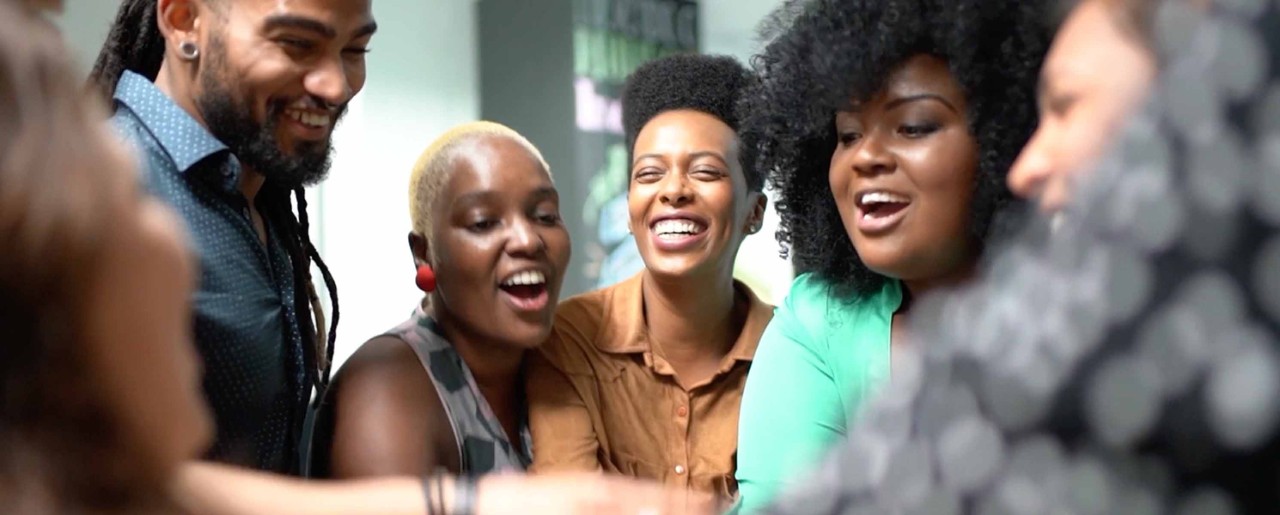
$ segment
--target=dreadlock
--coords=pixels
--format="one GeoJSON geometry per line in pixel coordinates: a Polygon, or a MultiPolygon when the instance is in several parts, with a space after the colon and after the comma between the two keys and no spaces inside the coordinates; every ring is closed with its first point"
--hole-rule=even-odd
{"type": "MultiPolygon", "coordinates": [[[[327,266],[310,240],[307,207],[304,189],[300,187],[293,189],[293,200],[289,198],[289,191],[273,187],[269,184],[260,191],[257,204],[264,217],[272,220],[291,262],[295,289],[294,308],[299,320],[299,330],[304,342],[314,342],[303,347],[308,379],[319,391],[327,386],[335,344],[339,310],[336,284],[327,266]],[[312,262],[321,271],[332,306],[332,319],[326,328],[324,313],[311,274],[312,262]],[[293,213],[292,203],[296,203],[297,214],[293,213]]],[[[114,96],[116,84],[125,71],[137,73],[152,81],[156,79],[164,57],[165,45],[157,20],[157,0],[123,0],[106,41],[89,76],[89,88],[99,91],[109,103],[114,96]]],[[[223,6],[219,0],[210,2],[216,9],[223,6]]]]}
{"type": "Polygon", "coordinates": [[[298,327],[302,340],[313,344],[303,346],[308,380],[321,392],[327,387],[336,337],[336,329],[340,314],[336,284],[331,273],[309,237],[310,226],[304,189],[300,187],[292,190],[293,199],[288,198],[290,191],[276,187],[268,181],[259,193],[256,203],[264,218],[270,220],[289,258],[292,267],[294,290],[293,306],[299,320],[298,327]],[[332,306],[332,318],[327,325],[311,272],[313,262],[321,272],[332,306]],[[297,215],[291,205],[296,202],[297,215]]]}
{"type": "MultiPolygon", "coordinates": [[[[314,337],[316,344],[317,358],[314,362],[319,373],[319,387],[326,387],[329,381],[332,360],[335,348],[337,324],[340,316],[336,283],[330,271],[310,239],[309,220],[304,189],[300,187],[293,189],[298,213],[296,221],[298,225],[298,246],[303,252],[299,259],[293,259],[294,265],[295,285],[305,285],[316,330],[314,337]],[[323,310],[310,273],[310,266],[313,261],[319,270],[329,293],[332,310],[332,316],[326,336],[323,310]]],[[[295,295],[295,299],[301,298],[295,295]]]]}
{"type": "Polygon", "coordinates": [[[89,89],[99,91],[109,103],[114,95],[116,84],[126,70],[141,74],[154,82],[163,61],[165,44],[157,22],[157,0],[123,0],[104,45],[97,58],[89,78],[89,89]]]}

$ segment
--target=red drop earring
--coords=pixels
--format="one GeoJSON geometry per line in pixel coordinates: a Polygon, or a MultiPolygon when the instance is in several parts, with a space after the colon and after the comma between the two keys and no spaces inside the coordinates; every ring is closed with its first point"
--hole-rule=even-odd
{"type": "Polygon", "coordinates": [[[417,268],[416,279],[416,284],[418,288],[427,293],[430,293],[434,291],[436,287],[436,276],[430,265],[426,264],[422,264],[417,268]]]}

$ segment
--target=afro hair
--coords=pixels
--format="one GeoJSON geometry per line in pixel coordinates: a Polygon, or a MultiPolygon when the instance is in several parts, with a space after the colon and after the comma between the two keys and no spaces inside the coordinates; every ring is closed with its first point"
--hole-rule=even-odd
{"type": "Polygon", "coordinates": [[[751,61],[759,76],[740,104],[740,136],[775,191],[781,221],[777,236],[784,256],[790,255],[798,273],[813,273],[833,286],[838,297],[851,298],[880,286],[886,279],[868,269],[860,260],[843,225],[828,184],[829,161],[837,141],[833,114],[854,99],[871,97],[894,68],[914,55],[927,54],[943,58],[966,94],[968,124],[979,146],[978,173],[974,187],[971,231],[978,240],[986,242],[996,213],[1014,201],[1004,182],[1007,171],[1037,125],[1036,88],[1039,69],[1048,45],[1047,8],[1042,0],[811,0],[789,2],[773,13],[763,26],[765,49],[751,61]]]}
{"type": "MultiPolygon", "coordinates": [[[[627,79],[622,96],[622,116],[629,159],[640,130],[654,117],[667,111],[685,109],[700,111],[718,118],[737,133],[740,124],[736,106],[751,81],[752,76],[746,68],[732,57],[694,54],[675,54],[647,62],[634,71],[627,79]]],[[[740,159],[746,182],[751,191],[761,191],[764,183],[763,174],[755,167],[754,154],[747,146],[741,146],[740,159]]]]}

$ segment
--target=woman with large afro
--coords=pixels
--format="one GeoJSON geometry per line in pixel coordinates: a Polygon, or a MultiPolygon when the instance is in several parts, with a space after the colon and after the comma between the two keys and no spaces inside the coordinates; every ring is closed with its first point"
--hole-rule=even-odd
{"type": "Polygon", "coordinates": [[[1048,39],[1041,2],[1014,0],[815,0],[789,3],[770,18],[775,34],[755,61],[760,81],[744,100],[742,137],[777,190],[781,223],[778,238],[796,266],[797,277],[761,341],[741,406],[737,477],[743,511],[753,511],[766,504],[780,488],[799,479],[830,444],[846,432],[847,422],[870,391],[887,380],[893,355],[910,346],[905,330],[916,298],[966,282],[974,275],[980,256],[1013,200],[1005,185],[1006,172],[1036,126],[1035,84],[1048,39]]]}

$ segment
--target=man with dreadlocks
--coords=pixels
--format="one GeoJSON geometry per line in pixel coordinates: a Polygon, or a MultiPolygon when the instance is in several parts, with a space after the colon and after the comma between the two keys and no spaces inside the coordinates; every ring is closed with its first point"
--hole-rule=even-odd
{"type": "Polygon", "coordinates": [[[152,192],[174,206],[186,221],[201,263],[200,287],[194,298],[194,335],[206,367],[205,392],[215,414],[218,434],[207,458],[270,471],[293,473],[300,471],[301,439],[312,389],[325,386],[339,308],[332,278],[309,239],[304,187],[322,181],[329,167],[332,129],[365,80],[364,54],[375,29],[370,0],[304,0],[288,2],[265,0],[124,0],[90,81],[115,102],[114,124],[141,152],[144,181],[152,192]],[[327,328],[310,272],[313,261],[323,275],[333,306],[333,325],[327,328]]]}

